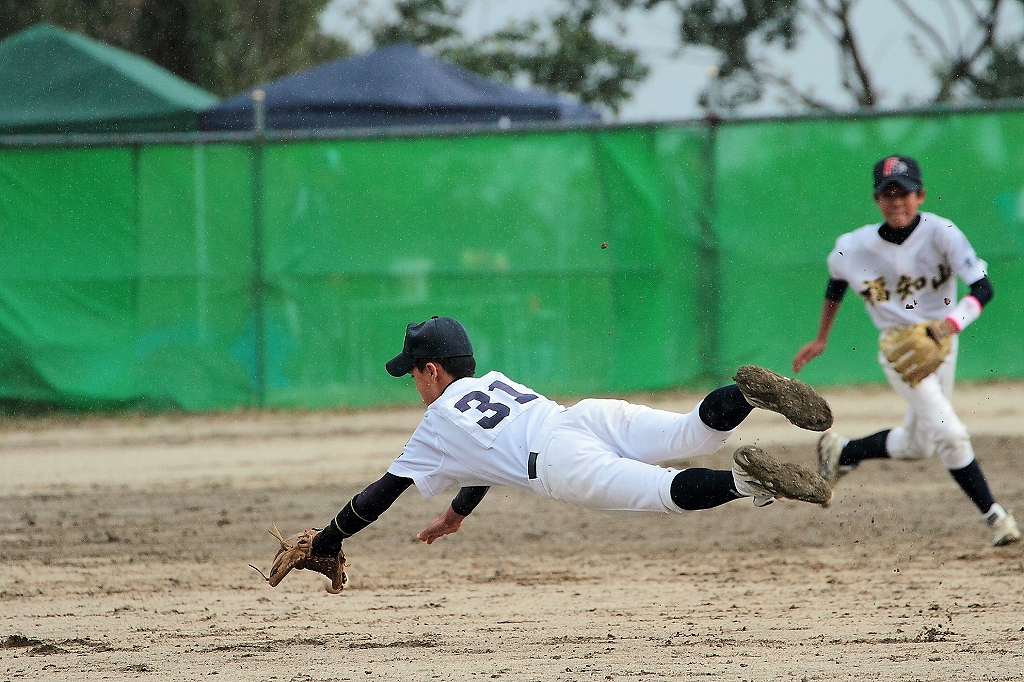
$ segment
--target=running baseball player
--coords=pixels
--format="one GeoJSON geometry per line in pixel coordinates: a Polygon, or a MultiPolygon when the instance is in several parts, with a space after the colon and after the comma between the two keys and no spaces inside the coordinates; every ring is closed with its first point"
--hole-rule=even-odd
{"type": "Polygon", "coordinates": [[[994,294],[983,260],[979,259],[968,240],[950,220],[919,210],[925,196],[919,164],[910,157],[896,155],[879,160],[873,168],[873,194],[884,222],[867,225],[839,237],[826,262],[830,274],[816,337],[797,352],[791,365],[795,374],[825,349],[834,318],[850,284],[864,300],[868,315],[880,332],[878,360],[890,385],[908,404],[903,425],[851,441],[831,431],[823,434],[818,443],[819,474],[831,484],[869,458],[914,459],[936,456],[979,510],[991,530],[993,545],[1006,545],[1022,537],[1013,516],[995,501],[975,456],[967,430],[954,411],[950,401],[954,380],[959,333],[976,319],[994,294]],[[970,287],[970,293],[956,302],[957,276],[970,287]]]}
{"type": "Polygon", "coordinates": [[[385,365],[395,378],[409,374],[427,409],[421,422],[384,476],[361,491],[321,530],[306,530],[286,540],[274,529],[281,546],[267,580],[275,587],[293,567],[316,570],[332,578],[331,592],[341,591],[347,581],[342,542],[375,521],[412,484],[427,498],[454,487],[460,488],[447,510],[417,535],[427,545],[458,530],[492,485],[503,485],[593,509],[672,513],[709,508],[749,496],[759,508],[783,497],[827,506],[832,489],[815,472],[779,462],[754,446],[737,449],[731,471],[700,468],[676,469],[658,466],[660,462],[716,452],[754,407],[776,411],[800,428],[824,432],[833,423],[830,406],[807,385],[752,366],[741,367],[733,384],[710,392],[694,411],[683,415],[610,399],[585,399],[568,409],[494,370],[475,378],[475,360],[469,338],[461,324],[451,318],[437,317],[407,326],[403,351],[385,365]]]}

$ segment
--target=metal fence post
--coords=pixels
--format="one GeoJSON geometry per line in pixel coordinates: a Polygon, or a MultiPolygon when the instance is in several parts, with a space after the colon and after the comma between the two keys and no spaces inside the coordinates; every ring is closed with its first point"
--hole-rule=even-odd
{"type": "Polygon", "coordinates": [[[265,121],[265,92],[261,89],[257,89],[252,92],[254,133],[252,145],[252,228],[253,262],[252,298],[254,321],[254,345],[256,405],[263,408],[266,402],[265,357],[265,330],[264,301],[265,287],[263,267],[263,140],[265,121]]]}
{"type": "Polygon", "coordinates": [[[701,374],[716,385],[721,384],[726,373],[721,365],[721,253],[717,228],[715,175],[717,171],[716,164],[717,132],[721,119],[712,112],[706,117],[707,133],[702,153],[703,161],[703,181],[700,200],[700,232],[697,247],[697,264],[696,283],[703,305],[698,305],[696,310],[698,335],[698,347],[703,366],[701,374]]]}

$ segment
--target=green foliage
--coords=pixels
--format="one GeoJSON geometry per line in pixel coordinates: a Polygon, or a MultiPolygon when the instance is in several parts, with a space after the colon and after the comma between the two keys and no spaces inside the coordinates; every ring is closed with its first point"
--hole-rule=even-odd
{"type": "MultiPolygon", "coordinates": [[[[513,22],[490,34],[470,40],[459,23],[473,0],[392,0],[392,17],[363,23],[375,47],[403,41],[426,47],[440,57],[494,80],[529,84],[617,112],[650,73],[637,50],[622,45],[624,14],[670,5],[676,12],[679,45],[709,47],[719,55],[719,76],[699,98],[704,107],[734,109],[759,101],[772,84],[800,106],[818,109],[834,108],[795,86],[787,74],[774,71],[766,55],[773,49],[792,50],[801,38],[800,26],[817,25],[836,43],[841,84],[858,107],[878,106],[874,75],[861,50],[851,17],[858,0],[552,0],[552,10],[542,17],[513,22]]],[[[229,96],[266,81],[352,53],[347,41],[321,33],[317,19],[330,0],[0,0],[0,39],[43,20],[144,56],[182,77],[221,96],[229,96]]],[[[1006,6],[1024,7],[1024,0],[955,0],[971,24],[948,45],[924,3],[891,0],[920,31],[921,52],[934,54],[935,102],[969,99],[992,100],[1024,96],[1024,37],[1018,27],[1008,25],[1006,6]]]]}
{"type": "MultiPolygon", "coordinates": [[[[796,23],[799,12],[799,0],[743,0],[738,5],[721,3],[716,0],[698,0],[685,4],[679,4],[680,28],[680,39],[683,44],[702,45],[714,48],[721,54],[720,75],[727,78],[738,71],[749,71],[752,67],[750,48],[751,39],[755,39],[767,45],[780,44],[787,50],[795,47],[797,34],[796,23]]],[[[647,7],[652,7],[666,0],[652,0],[647,7]]]]}
{"type": "Polygon", "coordinates": [[[44,20],[45,21],[144,56],[181,77],[221,96],[230,96],[258,84],[351,53],[349,44],[320,32],[317,19],[328,0],[0,0],[0,39],[44,20]]]}
{"type": "Polygon", "coordinates": [[[42,21],[83,34],[101,41],[122,46],[120,39],[133,31],[135,20],[145,2],[141,0],[0,0],[0,40],[42,21]]]}
{"type": "MultiPolygon", "coordinates": [[[[635,50],[623,47],[600,34],[598,22],[612,23],[617,13],[631,3],[620,0],[562,0],[559,10],[542,21],[534,20],[514,22],[498,31],[475,40],[467,39],[457,24],[466,7],[466,0],[399,0],[393,5],[398,18],[373,22],[369,28],[375,46],[404,41],[427,47],[440,57],[486,77],[507,82],[523,82],[556,93],[572,94],[584,103],[602,106],[616,112],[650,72],[635,50]]],[[[623,28],[612,28],[620,37],[623,28]]]]}
{"type": "Polygon", "coordinates": [[[974,94],[982,100],[995,100],[1024,97],[1024,37],[1019,37],[1015,41],[996,44],[992,50],[991,58],[982,73],[973,79],[974,94]]]}
{"type": "Polygon", "coordinates": [[[718,79],[714,84],[714,89],[700,93],[701,106],[732,109],[758,101],[763,95],[765,82],[758,70],[751,51],[754,46],[778,46],[790,51],[796,46],[798,35],[797,23],[800,13],[800,0],[742,0],[738,2],[724,2],[720,0],[646,0],[645,7],[649,9],[667,3],[676,7],[679,20],[679,37],[681,45],[693,45],[713,48],[720,56],[718,79]]]}
{"type": "Polygon", "coordinates": [[[191,4],[197,8],[196,21],[190,23],[190,31],[200,39],[200,56],[195,66],[196,82],[219,94],[232,94],[250,87],[352,53],[346,43],[322,33],[316,20],[327,0],[194,0],[191,4]]]}
{"type": "Polygon", "coordinates": [[[405,42],[421,45],[453,47],[462,41],[462,31],[458,24],[466,6],[465,0],[400,0],[393,5],[398,18],[391,21],[381,21],[371,26],[371,38],[376,46],[405,42]]]}
{"type": "MultiPolygon", "coordinates": [[[[348,42],[321,33],[317,20],[329,0],[0,0],[0,39],[43,20],[146,57],[183,78],[221,96],[229,96],[266,81],[351,53],[348,42]]],[[[632,3],[627,0],[562,0],[558,10],[543,21],[516,22],[497,32],[470,42],[458,24],[470,0],[398,0],[393,6],[395,17],[368,26],[375,47],[403,41],[429,47],[439,56],[488,77],[511,82],[525,81],[548,91],[573,94],[583,102],[618,110],[650,72],[635,50],[622,47],[600,33],[595,24],[612,18],[632,3]]],[[[622,34],[621,26],[610,31],[622,34]]]]}
{"type": "MultiPolygon", "coordinates": [[[[680,45],[713,48],[719,55],[719,78],[701,96],[701,105],[733,109],[761,100],[768,85],[776,86],[785,97],[802,108],[825,110],[836,108],[814,97],[812,89],[797,88],[789,74],[772,68],[769,49],[793,50],[801,36],[800,26],[815,26],[836,47],[839,83],[857,107],[874,108],[880,104],[876,82],[877,71],[892,66],[885,63],[871,64],[860,43],[859,24],[854,22],[854,10],[861,7],[858,0],[635,0],[647,9],[667,4],[676,10],[680,45]]],[[[931,61],[935,87],[931,103],[976,99],[989,100],[1023,96],[1024,87],[1024,34],[1011,21],[1024,5],[1024,0],[889,0],[905,16],[907,39],[916,46],[922,59],[931,61]],[[1016,11],[1007,10],[1014,3],[1016,11]]]]}

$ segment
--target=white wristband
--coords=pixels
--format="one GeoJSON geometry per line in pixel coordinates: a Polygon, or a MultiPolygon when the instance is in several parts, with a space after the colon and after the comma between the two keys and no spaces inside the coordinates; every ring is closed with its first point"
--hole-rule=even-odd
{"type": "Polygon", "coordinates": [[[968,295],[961,299],[950,314],[945,318],[951,321],[961,331],[974,321],[980,316],[982,309],[980,302],[973,295],[968,295]]]}

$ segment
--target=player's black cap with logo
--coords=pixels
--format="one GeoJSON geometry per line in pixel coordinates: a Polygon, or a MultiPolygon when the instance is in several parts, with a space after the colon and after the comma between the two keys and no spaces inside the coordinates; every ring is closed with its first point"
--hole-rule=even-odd
{"type": "Polygon", "coordinates": [[[406,330],[403,351],[385,364],[389,375],[400,377],[410,372],[417,359],[437,359],[472,356],[473,352],[467,333],[459,322],[451,318],[435,316],[421,323],[410,323],[406,330]]]}
{"type": "Polygon", "coordinates": [[[880,194],[884,188],[891,184],[897,184],[908,192],[917,192],[923,187],[920,167],[916,160],[910,157],[897,155],[887,157],[878,161],[873,167],[873,183],[875,196],[880,194]]]}

